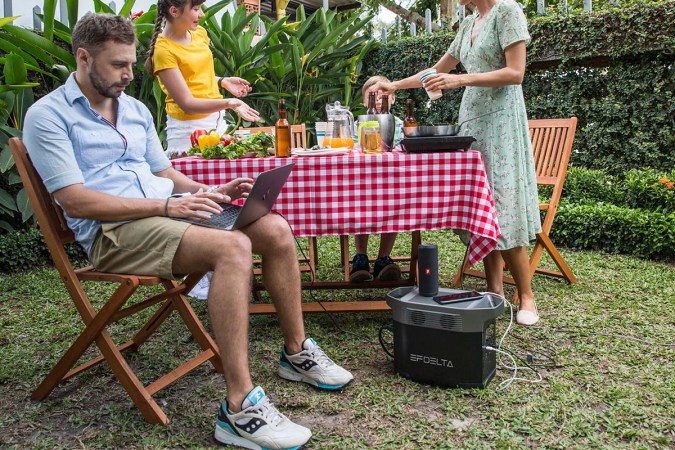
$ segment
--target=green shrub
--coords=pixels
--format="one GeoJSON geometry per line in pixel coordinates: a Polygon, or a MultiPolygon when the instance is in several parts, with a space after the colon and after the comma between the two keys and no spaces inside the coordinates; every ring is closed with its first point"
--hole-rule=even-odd
{"type": "Polygon", "coordinates": [[[628,206],[635,208],[641,208],[653,211],[660,211],[668,213],[675,212],[675,171],[671,171],[669,175],[664,174],[652,169],[647,169],[639,170],[635,169],[630,171],[626,174],[626,178],[624,186],[625,194],[625,201],[628,206]]]}
{"type": "Polygon", "coordinates": [[[561,202],[550,237],[559,245],[574,248],[600,250],[612,253],[623,253],[648,258],[671,260],[675,259],[675,212],[670,214],[616,206],[606,203],[584,204],[561,202]]]}
{"type": "MultiPolygon", "coordinates": [[[[0,272],[5,273],[12,273],[33,270],[39,267],[52,264],[51,258],[42,234],[38,229],[32,228],[26,231],[17,231],[8,233],[0,236],[0,272]]],[[[88,260],[83,250],[79,245],[75,244],[66,246],[66,250],[71,260],[75,263],[84,263],[88,260]]]]}
{"type": "Polygon", "coordinates": [[[616,177],[608,174],[606,170],[602,169],[588,169],[580,167],[570,167],[565,180],[562,197],[567,202],[605,202],[620,205],[622,194],[619,183],[616,177]]]}
{"type": "MultiPolygon", "coordinates": [[[[606,170],[601,169],[597,170],[575,167],[570,167],[565,182],[562,196],[564,201],[571,203],[588,203],[601,202],[610,203],[618,206],[670,213],[675,211],[675,171],[667,173],[648,168],[644,169],[633,169],[626,174],[624,179],[608,174],[606,170]]],[[[539,192],[543,197],[546,193],[546,187],[539,192]]]]}

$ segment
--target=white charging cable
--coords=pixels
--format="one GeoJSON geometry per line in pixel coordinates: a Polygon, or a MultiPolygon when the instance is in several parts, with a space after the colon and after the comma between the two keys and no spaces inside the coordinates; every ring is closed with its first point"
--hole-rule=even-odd
{"type": "Polygon", "coordinates": [[[481,292],[481,294],[494,296],[502,299],[504,303],[508,305],[510,309],[510,320],[506,330],[500,339],[497,348],[490,346],[486,346],[485,349],[489,351],[496,351],[499,365],[508,370],[513,370],[513,375],[508,379],[503,381],[497,386],[496,390],[499,391],[508,387],[515,381],[521,381],[533,383],[538,383],[544,380],[539,372],[528,366],[518,366],[514,357],[509,353],[502,350],[502,345],[506,337],[513,327],[514,319],[514,308],[512,304],[506,300],[504,296],[490,292],[481,292]],[[517,378],[518,370],[532,370],[538,377],[538,379],[529,379],[518,377],[517,378]],[[510,366],[502,361],[501,356],[505,355],[510,358],[513,365],[510,366]]]}

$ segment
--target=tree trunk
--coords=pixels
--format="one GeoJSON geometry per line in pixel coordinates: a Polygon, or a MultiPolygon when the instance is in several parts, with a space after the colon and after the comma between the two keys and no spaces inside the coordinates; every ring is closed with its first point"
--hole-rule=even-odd
{"type": "Polygon", "coordinates": [[[456,14],[457,14],[456,2],[451,0],[440,0],[441,15],[447,18],[448,22],[449,28],[451,28],[457,20],[456,14]]]}
{"type": "MultiPolygon", "coordinates": [[[[398,5],[391,0],[380,0],[378,5],[382,6],[398,15],[403,19],[409,22],[414,23],[421,28],[426,27],[425,18],[415,12],[410,11],[398,5]]],[[[441,31],[441,28],[437,24],[432,22],[432,31],[441,31]]]]}

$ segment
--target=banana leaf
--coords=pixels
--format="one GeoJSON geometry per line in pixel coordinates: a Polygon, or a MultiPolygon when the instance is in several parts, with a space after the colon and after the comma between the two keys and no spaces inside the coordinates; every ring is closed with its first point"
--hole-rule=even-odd
{"type": "Polygon", "coordinates": [[[54,25],[55,17],[56,6],[57,0],[45,0],[43,5],[44,9],[43,17],[44,33],[44,38],[49,41],[53,40],[54,25]]]}

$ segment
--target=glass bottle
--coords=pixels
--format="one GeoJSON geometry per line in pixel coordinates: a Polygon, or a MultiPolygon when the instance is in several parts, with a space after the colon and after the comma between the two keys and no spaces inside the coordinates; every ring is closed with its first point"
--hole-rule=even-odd
{"type": "Polygon", "coordinates": [[[366,114],[370,115],[373,114],[377,114],[376,103],[376,94],[375,92],[371,92],[369,93],[368,104],[366,114]]]}
{"type": "Polygon", "coordinates": [[[389,95],[385,94],[384,94],[382,98],[382,101],[380,113],[383,114],[389,114],[390,112],[389,99],[389,95]]]}
{"type": "Polygon", "coordinates": [[[417,122],[413,114],[413,99],[407,99],[406,102],[406,115],[404,121],[404,127],[417,127],[417,122]]]}
{"type": "Polygon", "coordinates": [[[290,157],[290,127],[287,118],[286,108],[284,99],[279,99],[279,115],[278,120],[275,125],[275,141],[276,157],[290,157]]]}

